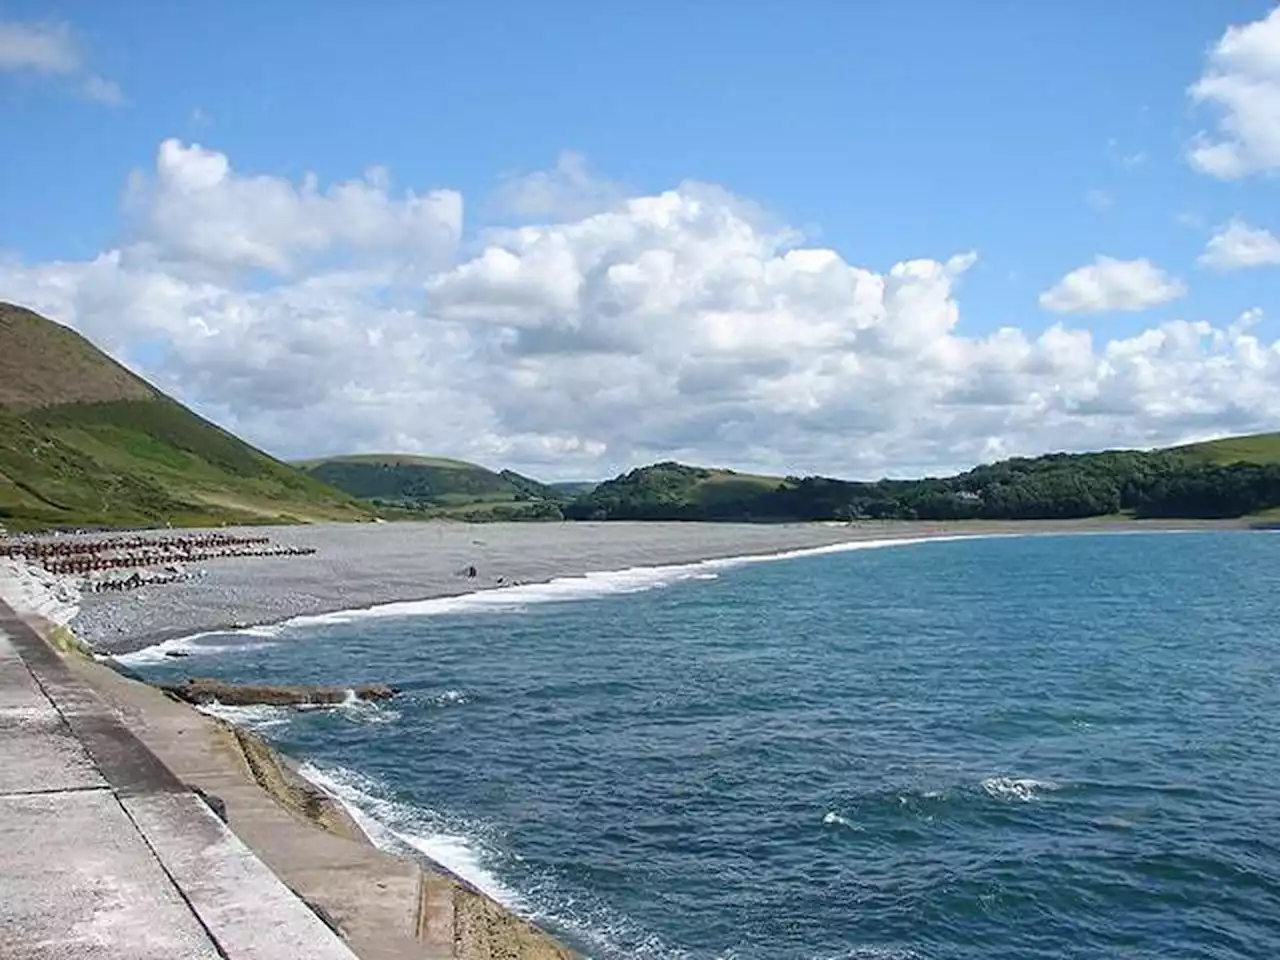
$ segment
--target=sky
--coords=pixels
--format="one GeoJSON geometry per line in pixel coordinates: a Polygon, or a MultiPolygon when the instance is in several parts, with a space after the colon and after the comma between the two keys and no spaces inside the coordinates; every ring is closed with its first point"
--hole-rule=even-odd
{"type": "Polygon", "coordinates": [[[1002,456],[1154,445],[1280,428],[1280,9],[1273,0],[1084,0],[1074,3],[830,0],[616,4],[588,2],[429,4],[384,0],[359,14],[333,0],[175,4],[152,0],[0,3],[0,295],[75,328],[194,409],[282,458],[387,451],[455,456],[551,479],[597,478],[666,458],[763,472],[872,478],[948,472],[1002,456]]]}

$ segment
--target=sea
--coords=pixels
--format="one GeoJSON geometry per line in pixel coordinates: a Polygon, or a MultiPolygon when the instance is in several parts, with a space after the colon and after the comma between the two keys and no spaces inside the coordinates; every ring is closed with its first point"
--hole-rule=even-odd
{"type": "Polygon", "coordinates": [[[128,657],[133,668],[156,680],[198,674],[242,681],[393,684],[403,691],[394,701],[312,710],[211,708],[267,737],[342,801],[380,846],[427,857],[472,882],[593,959],[844,960],[866,958],[1280,958],[1280,534],[1221,532],[950,539],[612,572],[192,638],[128,657]]]}

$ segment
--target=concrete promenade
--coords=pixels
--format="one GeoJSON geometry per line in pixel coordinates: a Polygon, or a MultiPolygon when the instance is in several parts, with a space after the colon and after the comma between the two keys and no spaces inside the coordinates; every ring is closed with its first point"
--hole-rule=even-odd
{"type": "Polygon", "coordinates": [[[279,960],[298,956],[319,960],[354,960],[349,948],[236,837],[202,799],[179,781],[9,607],[0,603],[0,956],[6,960],[195,960],[279,960]]]}

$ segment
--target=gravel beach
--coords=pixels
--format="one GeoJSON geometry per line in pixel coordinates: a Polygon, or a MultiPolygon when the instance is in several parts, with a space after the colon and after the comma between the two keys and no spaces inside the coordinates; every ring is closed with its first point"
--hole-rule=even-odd
{"type": "Polygon", "coordinates": [[[1088,521],[1057,523],[868,523],[857,526],[818,524],[761,525],[682,523],[531,523],[469,525],[457,523],[340,524],[227,530],[269,537],[279,545],[316,547],[316,554],[300,557],[218,559],[194,565],[203,574],[186,581],[119,594],[86,594],[72,628],[80,638],[102,652],[125,653],[169,639],[231,626],[273,623],[298,615],[319,614],[392,602],[462,594],[501,585],[498,580],[532,582],[593,572],[812,548],[849,541],[965,534],[1179,528],[1202,526],[1193,522],[1169,524],[1088,521]],[[476,577],[465,575],[474,565],[476,577]]]}

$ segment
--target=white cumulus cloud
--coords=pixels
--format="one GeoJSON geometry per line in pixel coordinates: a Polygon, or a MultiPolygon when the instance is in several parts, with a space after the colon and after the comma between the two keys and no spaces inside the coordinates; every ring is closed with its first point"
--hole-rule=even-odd
{"type": "Polygon", "coordinates": [[[1222,271],[1271,265],[1280,265],[1280,238],[1266,229],[1253,227],[1239,219],[1233,219],[1207,242],[1205,251],[1199,258],[1199,264],[1222,271]]]}
{"type": "Polygon", "coordinates": [[[594,176],[582,154],[566,150],[560,155],[554,168],[548,171],[537,171],[507,178],[496,193],[491,205],[498,215],[511,215],[519,219],[574,219],[607,210],[626,196],[621,186],[594,176]]]}
{"type": "Polygon", "coordinates": [[[462,227],[462,196],[451,190],[434,190],[420,196],[410,191],[398,197],[392,194],[386,172],[374,167],[363,179],[336,183],[321,191],[314,176],[307,175],[298,185],[280,177],[238,175],[224,154],[170,139],[161,143],[153,176],[134,175],[128,195],[139,250],[145,249],[168,261],[221,270],[264,270],[291,275],[307,262],[333,254],[358,253],[379,259],[393,257],[399,265],[427,269],[451,258],[462,227]]]}
{"type": "MultiPolygon", "coordinates": [[[[384,450],[450,454],[553,478],[600,477],[639,463],[671,458],[767,471],[866,476],[941,471],[998,455],[1170,442],[1193,436],[1274,427],[1280,420],[1280,344],[1262,339],[1253,311],[1235,321],[1175,320],[1117,340],[1062,322],[1035,334],[1015,326],[979,333],[962,313],[964,283],[977,255],[965,250],[941,260],[908,257],[883,272],[858,265],[765,216],[756,206],[712,185],[688,182],[655,194],[619,196],[602,208],[543,216],[535,223],[466,234],[461,195],[446,189],[392,190],[385,171],[330,185],[242,173],[219,151],[166,140],[151,170],[132,179],[123,244],[86,261],[0,262],[0,297],[26,303],[81,330],[181,399],[281,456],[384,450]]],[[[1099,260],[1091,284],[1067,284],[1066,304],[1163,302],[1181,289],[1148,263],[1099,260]]]]}
{"type": "Polygon", "coordinates": [[[1217,132],[1201,134],[1192,145],[1188,158],[1193,167],[1215,177],[1229,179],[1280,170],[1280,6],[1261,20],[1229,28],[1211,50],[1203,74],[1189,89],[1191,100],[1212,110],[1218,117],[1217,132]]]}
{"type": "Polygon", "coordinates": [[[1039,297],[1039,303],[1045,309],[1058,313],[1138,312],[1185,296],[1186,288],[1181,281],[1170,276],[1147,259],[1122,260],[1099,255],[1093,263],[1071,271],[1039,297]]]}

